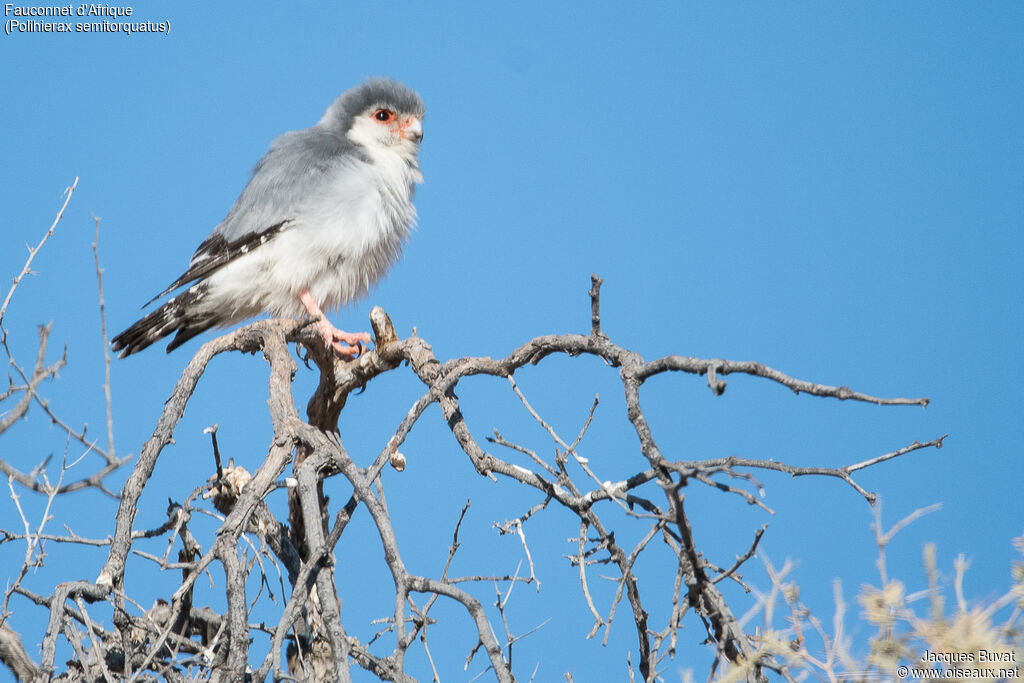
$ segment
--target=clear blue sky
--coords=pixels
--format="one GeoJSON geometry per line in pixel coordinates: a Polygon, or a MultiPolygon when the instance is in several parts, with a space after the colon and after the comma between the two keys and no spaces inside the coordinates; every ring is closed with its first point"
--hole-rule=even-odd
{"type": "MultiPolygon", "coordinates": [[[[31,360],[36,324],[53,321],[52,354],[66,343],[70,364],[46,390],[62,419],[103,432],[102,369],[92,258],[93,214],[102,217],[101,253],[111,334],[136,320],[140,305],[180,273],[196,245],[224,215],[274,135],[313,124],[336,94],[370,75],[389,74],[418,89],[427,104],[417,230],[397,266],[365,302],[334,315],[339,326],[360,329],[375,303],[389,311],[403,335],[417,327],[439,356],[502,355],[536,334],[587,331],[589,275],[604,276],[603,325],[613,340],[650,358],[672,353],[763,362],[798,377],[884,396],[930,396],[929,408],[883,408],[799,396],[761,380],[732,376],[725,396],[713,398],[700,377],[664,376],[645,384],[643,396],[657,440],[673,460],[733,455],[839,467],[949,432],[943,449],[919,452],[860,474],[861,485],[882,494],[888,524],[932,502],[944,507],[905,530],[889,550],[889,568],[914,591],[925,587],[920,547],[934,540],[947,587],[958,552],[972,561],[964,589],[970,599],[989,600],[1008,588],[1012,537],[1022,534],[1022,227],[1024,223],[1024,54],[1020,41],[1024,7],[1018,3],[525,3],[188,3],[139,4],[132,19],[170,22],[170,35],[0,35],[0,128],[3,132],[1,278],[13,277],[59,208],[62,188],[81,177],[65,218],[15,298],[5,322],[20,360],[31,360]]],[[[775,563],[796,559],[803,600],[830,622],[833,578],[840,578],[849,603],[862,583],[877,582],[870,507],[842,482],[763,474],[771,517],[719,492],[691,485],[688,502],[697,540],[712,561],[728,566],[763,522],[771,523],[761,547],[775,563]]],[[[460,506],[472,498],[456,573],[512,572],[523,552],[515,539],[498,538],[490,523],[520,516],[538,497],[476,476],[434,410],[408,441],[406,473],[386,475],[392,512],[412,571],[439,572],[460,506]]],[[[517,646],[517,676],[555,681],[568,669],[581,681],[621,677],[636,638],[623,608],[607,647],[582,639],[591,624],[573,571],[562,557],[578,528],[570,516],[551,510],[526,526],[543,587],[518,587],[510,605],[514,632],[553,620],[517,646]]],[[[180,501],[213,471],[203,427],[218,422],[223,450],[254,469],[269,444],[264,362],[235,356],[215,361],[158,467],[136,526],[159,524],[168,496],[180,501]]],[[[596,392],[603,399],[583,452],[608,480],[644,468],[625,417],[616,372],[591,359],[553,359],[519,377],[524,391],[563,434],[575,435],[596,392]]],[[[112,367],[112,385],[118,454],[137,453],[198,341],[167,356],[157,347],[112,367]]],[[[364,638],[390,609],[383,558],[364,515],[340,549],[346,625],[364,638]]],[[[369,462],[421,390],[409,373],[400,370],[351,400],[342,419],[342,438],[355,458],[369,462]]],[[[459,392],[478,440],[497,429],[544,454],[554,447],[499,381],[476,379],[459,392]]],[[[64,444],[38,410],[27,425],[4,436],[0,453],[26,469],[64,444]]],[[[76,532],[98,536],[110,532],[115,506],[88,492],[58,502],[55,525],[74,518],[76,532]]],[[[75,554],[75,566],[60,565],[65,548],[50,545],[47,567],[25,580],[31,589],[49,593],[55,580],[95,577],[106,552],[75,554]]],[[[445,681],[469,678],[460,667],[472,644],[464,615],[451,608],[446,642],[434,644],[445,681]]],[[[688,667],[702,678],[710,660],[701,625],[690,616],[665,680],[688,667]]],[[[39,637],[45,614],[17,600],[14,627],[39,637]]],[[[641,571],[641,590],[670,581],[653,561],[641,571]]],[[[0,495],[2,526],[19,526],[11,501],[0,495]]],[[[0,566],[19,562],[23,547],[0,546],[0,566]]],[[[315,377],[302,369],[295,388],[302,405],[315,377]]],[[[337,479],[327,486],[335,503],[349,496],[337,479]]],[[[766,588],[764,573],[750,563],[746,578],[766,588]]],[[[409,673],[430,678],[421,655],[409,673]]],[[[869,633],[862,627],[850,634],[861,649],[869,633]]],[[[733,607],[741,614],[750,599],[736,593],[733,607]]]]}

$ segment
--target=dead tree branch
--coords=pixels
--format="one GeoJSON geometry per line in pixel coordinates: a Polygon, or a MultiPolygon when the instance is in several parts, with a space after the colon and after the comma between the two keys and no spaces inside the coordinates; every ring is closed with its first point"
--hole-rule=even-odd
{"type": "MultiPolygon", "coordinates": [[[[440,597],[459,605],[477,640],[468,647],[467,665],[481,649],[490,675],[502,683],[514,682],[513,644],[534,630],[514,635],[507,610],[515,582],[540,584],[526,529],[556,505],[575,516],[578,532],[569,561],[594,622],[590,638],[603,629],[606,644],[620,603],[628,605],[637,645],[627,660],[645,682],[657,679],[659,665],[675,654],[678,631],[687,615],[702,627],[719,663],[756,660],[751,671],[759,679],[766,668],[788,677],[786,663],[761,654],[719,588],[727,577],[743,585],[738,569],[755,554],[766,527],[755,530],[752,542],[730,562],[714,564],[701,551],[702,532],[687,516],[687,486],[703,484],[771,510],[758,499],[763,489],[750,470],[841,478],[872,504],[876,498],[853,480],[854,473],[925,448],[941,448],[944,436],[838,468],[792,466],[773,460],[733,457],[692,461],[665,455],[643,410],[642,385],[653,376],[673,371],[706,376],[715,395],[725,390],[723,376],[738,373],[770,381],[796,393],[889,406],[929,404],[927,398],[884,398],[798,379],[759,363],[671,356],[651,361],[609,339],[600,326],[600,277],[592,277],[590,334],[546,335],[530,339],[503,358],[463,357],[441,362],[423,337],[398,338],[387,314],[376,308],[371,315],[377,348],[348,363],[325,349],[310,322],[265,319],[204,344],[182,372],[120,495],[113,534],[107,539],[0,530],[0,541],[71,543],[107,549],[99,577],[59,584],[49,596],[39,596],[18,585],[13,592],[49,610],[39,665],[10,649],[0,651],[9,667],[40,679],[70,673],[57,671],[59,642],[65,639],[78,669],[93,678],[114,679],[145,671],[180,681],[195,666],[225,680],[351,680],[353,664],[383,680],[413,681],[406,664],[408,649],[421,645],[435,681],[439,670],[428,641],[432,607],[440,597]],[[494,526],[520,539],[529,576],[497,570],[490,576],[451,576],[468,501],[457,521],[446,561],[437,575],[415,575],[405,562],[385,495],[384,467],[404,468],[403,442],[435,403],[455,443],[475,472],[506,486],[521,485],[536,491],[537,502],[514,520],[494,526]],[[268,365],[267,402],[273,433],[263,463],[251,474],[231,462],[224,467],[214,434],[215,474],[182,503],[169,503],[166,522],[150,532],[133,529],[144,490],[207,368],[220,354],[260,354],[268,365]],[[599,404],[596,397],[574,439],[563,438],[515,382],[514,373],[554,355],[598,357],[619,373],[623,409],[640,447],[632,475],[619,481],[606,481],[585,453],[586,436],[599,404]],[[335,582],[336,549],[353,516],[361,507],[370,518],[391,580],[395,600],[379,634],[364,643],[344,620],[339,604],[345,588],[335,582]],[[337,421],[350,395],[382,375],[405,366],[424,387],[368,467],[357,465],[344,446],[337,421]],[[528,467],[486,452],[467,421],[456,391],[463,378],[489,376],[506,381],[527,414],[545,431],[555,455],[506,440],[496,429],[489,439],[528,467]],[[133,565],[146,559],[182,575],[177,588],[147,611],[134,604],[133,565]],[[669,596],[642,592],[637,560],[659,544],[675,559],[663,569],[676,580],[669,596]],[[295,343],[319,369],[319,384],[301,418],[293,400],[292,383],[297,367],[288,346],[295,343]],[[279,582],[287,581],[277,624],[251,624],[252,606],[264,599],[275,566],[279,582]],[[195,604],[197,580],[205,575],[218,584],[226,602],[220,612],[195,604]],[[495,582],[504,643],[475,590],[480,582],[495,582]],[[333,476],[348,484],[351,495],[332,518],[322,483],[333,476]],[[612,568],[616,589],[608,605],[593,589],[594,563],[612,568]],[[218,516],[215,534],[198,539],[190,522],[195,511],[218,516]],[[641,540],[624,545],[615,534],[625,519],[645,524],[641,540]],[[276,518],[267,498],[282,486],[289,492],[288,520],[276,518]],[[168,536],[163,558],[134,547],[141,538],[168,536]],[[652,629],[649,604],[672,605],[662,630],[652,629]],[[113,630],[103,630],[88,612],[106,605],[112,612],[113,630]],[[394,634],[391,652],[382,651],[382,633],[394,634]],[[168,553],[181,542],[176,563],[168,553]]],[[[36,366],[5,397],[21,396],[2,426],[21,420],[42,381],[52,377],[63,362],[45,365],[48,328],[42,328],[36,366]]],[[[51,487],[0,460],[4,472],[26,490],[56,495],[72,489],[51,487]]],[[[117,465],[107,378],[108,466],[117,465]]],[[[102,307],[102,282],[97,253],[96,266],[102,307]]]]}

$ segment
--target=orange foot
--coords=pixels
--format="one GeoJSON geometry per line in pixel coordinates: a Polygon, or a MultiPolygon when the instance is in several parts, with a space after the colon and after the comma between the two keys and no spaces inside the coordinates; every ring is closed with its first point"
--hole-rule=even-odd
{"type": "Polygon", "coordinates": [[[302,289],[300,293],[300,299],[312,317],[319,317],[317,324],[327,346],[333,347],[336,352],[351,359],[359,355],[371,341],[371,335],[365,332],[355,333],[346,332],[334,327],[324,314],[307,289],[302,289]]]}

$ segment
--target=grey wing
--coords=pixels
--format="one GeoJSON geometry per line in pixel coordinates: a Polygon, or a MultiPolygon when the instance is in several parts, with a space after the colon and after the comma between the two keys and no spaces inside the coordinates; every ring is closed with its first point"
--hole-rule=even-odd
{"type": "Polygon", "coordinates": [[[235,259],[261,247],[286,230],[295,226],[302,214],[305,202],[329,176],[334,167],[355,151],[354,145],[345,138],[313,128],[285,134],[274,140],[270,149],[256,165],[252,177],[226,217],[199,246],[191,258],[189,268],[162,292],[145,304],[149,304],[183,285],[204,278],[235,259]]]}

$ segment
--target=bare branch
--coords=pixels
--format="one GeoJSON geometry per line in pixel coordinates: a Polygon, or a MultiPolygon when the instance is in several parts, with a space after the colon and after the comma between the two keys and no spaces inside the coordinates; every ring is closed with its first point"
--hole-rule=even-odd
{"type": "Polygon", "coordinates": [[[100,230],[100,217],[93,215],[95,226],[95,238],[92,244],[96,272],[100,319],[101,336],[104,355],[104,381],[103,388],[105,400],[108,439],[107,446],[107,455],[108,463],[116,461],[112,409],[110,374],[111,359],[110,354],[110,347],[107,332],[102,275],[103,271],[100,265],[99,253],[98,249],[100,230]]]}
{"type": "MultiPolygon", "coordinates": [[[[353,664],[383,680],[410,682],[405,656],[419,642],[428,676],[437,682],[445,669],[444,656],[430,642],[439,597],[455,601],[475,633],[466,666],[480,649],[487,655],[485,674],[502,683],[514,682],[513,645],[547,623],[515,635],[512,594],[517,583],[539,584],[539,560],[527,542],[525,523],[544,524],[554,506],[570,512],[580,525],[569,560],[594,623],[588,638],[603,628],[606,645],[620,604],[628,604],[637,646],[626,658],[633,681],[632,656],[645,683],[658,679],[666,658],[674,656],[684,617],[696,620],[706,631],[718,666],[749,666],[753,679],[771,670],[792,681],[787,658],[763,651],[759,634],[746,632],[719,586],[727,578],[749,591],[738,571],[757,551],[766,525],[730,561],[716,563],[705,556],[686,510],[685,486],[695,483],[711,486],[771,513],[762,484],[746,469],[840,478],[873,503],[876,498],[853,481],[852,474],[923,448],[941,447],[944,436],[839,468],[793,466],[777,461],[733,457],[693,461],[666,458],[645,413],[640,389],[647,378],[666,371],[705,375],[714,393],[725,391],[724,375],[742,373],[774,381],[797,393],[890,405],[927,405],[927,399],[883,398],[800,380],[758,363],[670,356],[647,362],[637,352],[615,344],[600,328],[600,277],[591,280],[591,334],[531,338],[504,358],[466,357],[440,362],[428,342],[417,336],[399,340],[387,315],[379,308],[370,313],[378,346],[350,363],[327,351],[309,321],[262,320],[204,344],[184,369],[121,492],[113,535],[107,540],[45,533],[24,520],[22,532],[0,530],[0,542],[21,540],[28,546],[21,576],[42,559],[33,549],[44,540],[106,548],[106,562],[95,582],[73,581],[56,586],[52,596],[36,596],[15,580],[6,597],[21,595],[50,611],[37,677],[55,676],[59,637],[67,639],[82,675],[113,680],[152,673],[179,681],[192,666],[228,679],[351,680],[353,664]],[[453,439],[474,471],[500,484],[529,486],[537,496],[517,518],[494,525],[499,534],[515,534],[524,550],[519,566],[457,577],[451,576],[470,502],[461,507],[444,565],[428,575],[411,574],[404,560],[385,493],[388,482],[406,463],[398,448],[435,402],[453,439]],[[210,428],[216,475],[198,485],[183,503],[169,502],[166,521],[153,530],[133,529],[148,480],[211,361],[225,352],[260,353],[269,365],[268,405],[273,434],[264,462],[251,474],[231,461],[223,465],[215,425],[210,428]],[[598,416],[596,395],[571,443],[529,401],[513,374],[554,354],[596,356],[618,371],[624,409],[637,441],[635,460],[621,481],[604,481],[579,448],[598,416]],[[359,507],[369,515],[395,591],[386,615],[365,644],[343,620],[335,574],[335,550],[359,507]],[[358,466],[345,447],[337,421],[351,393],[404,364],[425,387],[367,468],[358,466]],[[456,391],[461,380],[478,374],[504,379],[549,440],[547,446],[510,442],[497,430],[480,442],[468,423],[456,391]],[[137,606],[130,589],[131,556],[180,573],[175,590],[147,611],[137,606]],[[287,344],[296,343],[319,370],[319,383],[301,419],[294,404],[292,381],[296,368],[287,344]],[[222,613],[194,605],[196,581],[205,574],[215,581],[217,564],[223,571],[222,613]],[[607,566],[616,585],[610,603],[599,609],[604,594],[591,592],[594,564],[607,566]],[[276,598],[275,580],[281,584],[276,624],[249,624],[249,613],[276,598]],[[110,601],[116,631],[104,631],[88,613],[89,603],[110,601]],[[335,476],[349,498],[330,518],[324,480],[335,476]],[[675,576],[671,589],[640,581],[648,562],[675,576]],[[497,618],[489,620],[475,583],[493,581],[497,618]],[[285,487],[289,498],[288,519],[279,518],[267,496],[285,487]],[[653,628],[648,605],[672,605],[665,621],[653,628]],[[216,529],[206,534],[191,522],[194,511],[214,520],[216,529]],[[153,553],[136,541],[161,537],[162,550],[153,553]],[[616,532],[643,519],[642,537],[616,532]],[[381,654],[385,633],[395,638],[391,653],[381,654]],[[482,449],[488,442],[502,447],[501,458],[482,449]],[[537,455],[553,447],[553,462],[537,455]],[[499,618],[504,637],[495,635],[499,618]]],[[[84,430],[77,432],[58,420],[36,389],[61,366],[45,364],[47,332],[42,330],[36,364],[4,397],[19,395],[18,407],[34,401],[76,442],[93,447],[84,430]]],[[[44,469],[24,474],[0,461],[10,471],[12,499],[19,501],[15,483],[53,498],[81,482],[49,484],[44,469]]],[[[105,351],[107,432],[106,469],[116,467],[108,357],[105,351]]],[[[798,634],[823,632],[818,622],[803,620],[797,603],[786,598],[798,634]]],[[[106,337],[102,276],[98,252],[99,218],[95,218],[98,241],[93,242],[104,344],[106,337]]],[[[81,480],[102,490],[102,475],[81,480]]],[[[879,532],[880,547],[891,536],[879,532]]]]}
{"type": "Polygon", "coordinates": [[[31,265],[36,256],[46,242],[53,234],[64,213],[77,186],[78,178],[77,176],[72,185],[66,188],[64,192],[64,201],[49,229],[45,233],[35,247],[30,247],[28,257],[20,273],[13,280],[12,285],[8,291],[3,302],[0,306],[0,340],[6,349],[6,331],[3,327],[4,316],[16,290],[23,278],[31,272],[31,265]]]}

